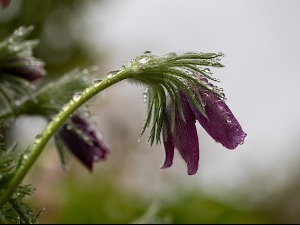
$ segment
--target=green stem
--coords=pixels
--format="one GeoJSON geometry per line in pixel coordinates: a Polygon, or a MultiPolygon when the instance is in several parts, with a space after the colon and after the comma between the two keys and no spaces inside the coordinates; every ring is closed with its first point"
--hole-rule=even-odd
{"type": "Polygon", "coordinates": [[[20,183],[39,156],[49,140],[63,124],[68,117],[74,112],[82,105],[94,96],[103,90],[118,82],[131,77],[132,75],[131,70],[125,69],[117,73],[113,76],[105,79],[99,83],[95,83],[90,87],[85,89],[80,96],[78,96],[65,105],[62,109],[53,119],[47,126],[41,136],[36,140],[28,154],[24,154],[22,161],[9,182],[5,189],[0,190],[1,195],[0,198],[0,209],[8,201],[10,197],[13,193],[16,188],[20,183]]]}

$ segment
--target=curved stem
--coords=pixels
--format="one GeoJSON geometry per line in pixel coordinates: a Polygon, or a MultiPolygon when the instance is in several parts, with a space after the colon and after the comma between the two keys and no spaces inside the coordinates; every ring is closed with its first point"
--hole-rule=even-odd
{"type": "Polygon", "coordinates": [[[114,75],[113,77],[107,78],[102,81],[98,83],[94,83],[91,87],[87,88],[80,96],[77,96],[63,107],[62,109],[53,119],[47,126],[41,136],[37,139],[35,141],[29,153],[23,155],[23,158],[19,166],[15,172],[13,176],[4,190],[0,190],[1,195],[0,198],[0,209],[6,203],[9,198],[13,193],[16,187],[18,186],[41,153],[49,140],[56,132],[62,125],[69,116],[74,112],[83,104],[100,92],[110,86],[120,81],[131,77],[132,73],[128,69],[124,69],[114,75]]]}

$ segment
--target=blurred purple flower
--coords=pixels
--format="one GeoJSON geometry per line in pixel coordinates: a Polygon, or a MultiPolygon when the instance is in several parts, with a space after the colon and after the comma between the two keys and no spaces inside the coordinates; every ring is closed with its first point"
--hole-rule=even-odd
{"type": "Polygon", "coordinates": [[[180,154],[187,164],[189,175],[193,175],[198,171],[199,155],[199,146],[197,133],[195,123],[197,120],[212,138],[216,141],[220,143],[225,147],[229,149],[235,149],[238,145],[243,143],[247,134],[242,129],[239,123],[223,100],[209,91],[205,90],[200,86],[198,90],[205,104],[204,108],[207,118],[204,117],[182,91],[180,91],[180,95],[183,113],[185,118],[185,122],[179,112],[178,107],[177,107],[175,115],[175,126],[172,133],[171,123],[172,107],[170,100],[168,103],[166,112],[167,120],[167,127],[163,129],[163,139],[166,155],[165,160],[161,168],[166,168],[172,165],[174,153],[174,148],[177,148],[180,154]]]}
{"type": "Polygon", "coordinates": [[[2,8],[4,8],[8,7],[9,3],[10,5],[10,0],[0,0],[0,1],[2,8]]]}
{"type": "Polygon", "coordinates": [[[72,125],[68,124],[65,125],[60,129],[59,134],[63,142],[72,153],[91,171],[93,170],[93,163],[98,161],[105,160],[109,151],[108,147],[104,141],[100,133],[96,131],[92,125],[84,118],[78,115],[74,115],[70,117],[72,125]]]}
{"type": "Polygon", "coordinates": [[[33,57],[26,58],[12,57],[8,59],[5,59],[7,60],[1,62],[1,72],[2,72],[30,81],[36,80],[41,78],[47,73],[44,69],[44,63],[41,61],[33,57]]]}

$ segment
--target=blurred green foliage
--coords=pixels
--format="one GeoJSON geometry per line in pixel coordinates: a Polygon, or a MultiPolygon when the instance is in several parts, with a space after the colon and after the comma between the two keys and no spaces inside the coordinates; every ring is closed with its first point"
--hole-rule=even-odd
{"type": "Polygon", "coordinates": [[[122,189],[119,184],[110,177],[102,176],[100,177],[96,175],[92,178],[83,178],[73,174],[66,180],[57,185],[55,195],[50,197],[58,199],[55,211],[55,217],[47,218],[47,209],[41,219],[51,223],[63,223],[67,224],[76,223],[83,223],[92,224],[96,223],[107,224],[126,224],[130,223],[145,224],[151,223],[200,224],[204,223],[222,224],[226,223],[231,224],[246,224],[273,223],[263,210],[248,210],[242,209],[238,206],[235,207],[228,203],[206,196],[198,190],[192,191],[184,191],[176,193],[176,196],[172,194],[164,197],[157,197],[154,199],[144,198],[128,190],[122,189]],[[166,202],[167,196],[169,198],[166,202]]]}

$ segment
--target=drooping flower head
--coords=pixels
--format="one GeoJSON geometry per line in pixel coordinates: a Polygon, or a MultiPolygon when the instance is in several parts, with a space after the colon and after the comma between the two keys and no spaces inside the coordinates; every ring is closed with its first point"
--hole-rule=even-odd
{"type": "Polygon", "coordinates": [[[165,160],[161,168],[166,168],[172,165],[175,147],[187,164],[188,170],[188,174],[192,175],[196,173],[198,169],[199,157],[199,145],[195,122],[198,121],[211,137],[228,149],[235,149],[238,145],[243,143],[246,136],[239,123],[225,103],[225,96],[221,90],[210,82],[220,82],[211,76],[210,67],[220,67],[224,66],[219,62],[223,54],[221,53],[187,53],[181,54],[171,53],[162,57],[155,55],[150,52],[145,52],[145,54],[135,59],[129,65],[133,72],[141,76],[135,75],[133,79],[143,83],[147,86],[148,114],[142,133],[143,134],[146,128],[152,123],[149,139],[151,146],[156,139],[156,143],[160,142],[161,134],[162,133],[166,156],[165,160]]]}
{"type": "Polygon", "coordinates": [[[109,149],[107,145],[104,141],[101,135],[87,119],[76,114],[70,117],[70,121],[62,127],[59,131],[59,135],[61,139],[65,145],[90,171],[92,171],[94,162],[99,162],[97,161],[105,160],[109,151],[109,149]]]}
{"type": "Polygon", "coordinates": [[[172,128],[171,122],[172,114],[171,116],[172,107],[171,102],[168,100],[166,113],[167,117],[166,122],[167,126],[163,128],[163,141],[166,153],[165,161],[162,168],[170,167],[172,164],[174,152],[174,148],[177,148],[180,154],[187,164],[188,170],[188,174],[192,175],[196,173],[198,169],[199,155],[199,148],[197,132],[195,124],[197,120],[207,132],[215,141],[220,143],[225,147],[229,149],[235,149],[238,145],[243,143],[246,136],[246,134],[242,129],[239,123],[229,108],[222,99],[201,87],[193,90],[202,97],[204,104],[205,116],[199,112],[192,102],[188,100],[184,92],[180,91],[181,100],[184,117],[180,116],[179,113],[176,113],[174,128],[172,128]]]}

